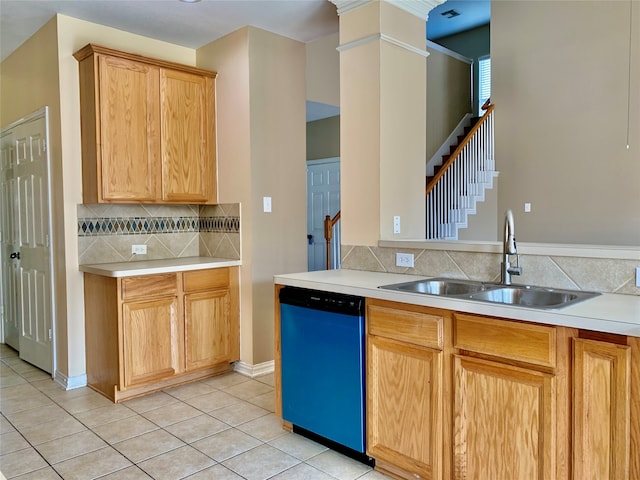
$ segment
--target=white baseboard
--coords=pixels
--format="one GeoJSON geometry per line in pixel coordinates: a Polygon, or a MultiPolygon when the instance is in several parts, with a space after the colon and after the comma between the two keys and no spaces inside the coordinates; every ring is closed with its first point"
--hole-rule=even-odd
{"type": "Polygon", "coordinates": [[[70,390],[87,386],[87,378],[86,374],[78,376],[72,377],[68,377],[64,374],[56,370],[54,378],[54,381],[60,385],[66,390],[70,390]]]}
{"type": "Polygon", "coordinates": [[[253,378],[269,374],[274,372],[274,360],[269,361],[254,365],[248,364],[244,362],[239,361],[234,364],[234,370],[239,373],[253,378]]]}

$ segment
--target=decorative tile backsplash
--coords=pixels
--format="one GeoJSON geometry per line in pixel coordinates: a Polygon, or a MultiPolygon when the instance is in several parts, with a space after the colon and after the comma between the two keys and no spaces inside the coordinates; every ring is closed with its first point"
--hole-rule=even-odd
{"type": "Polygon", "coordinates": [[[82,218],[78,219],[78,236],[85,236],[116,235],[128,235],[141,234],[199,232],[200,219],[193,217],[158,217],[154,218],[134,217],[121,217],[119,218],[82,218]]]}
{"type": "MultiPolygon", "coordinates": [[[[442,276],[483,281],[499,281],[502,255],[493,253],[423,249],[376,247],[341,245],[342,268],[348,269],[409,274],[429,276],[442,276]],[[414,253],[414,268],[397,267],[395,263],[396,252],[414,253]]],[[[513,277],[514,283],[530,284],[552,288],[562,288],[614,293],[640,295],[640,288],[635,286],[634,272],[636,267],[640,267],[639,260],[627,259],[589,258],[552,255],[520,255],[520,265],[523,269],[522,276],[513,277]]]]}
{"type": "Polygon", "coordinates": [[[80,264],[102,263],[157,259],[191,256],[206,256],[236,259],[240,259],[240,204],[228,204],[207,206],[185,205],[115,205],[93,204],[78,206],[78,236],[80,264]],[[131,246],[135,244],[147,244],[147,255],[131,255],[131,246]]]}

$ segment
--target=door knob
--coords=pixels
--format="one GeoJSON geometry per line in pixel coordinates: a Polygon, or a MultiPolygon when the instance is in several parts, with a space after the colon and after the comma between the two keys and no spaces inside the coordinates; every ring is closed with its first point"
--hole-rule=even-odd
{"type": "Polygon", "coordinates": [[[20,259],[20,252],[13,252],[10,254],[10,258],[13,259],[20,259]]]}

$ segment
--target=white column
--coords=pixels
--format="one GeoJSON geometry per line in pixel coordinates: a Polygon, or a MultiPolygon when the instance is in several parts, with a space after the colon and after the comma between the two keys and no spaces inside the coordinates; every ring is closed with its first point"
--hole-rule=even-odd
{"type": "Polygon", "coordinates": [[[423,239],[425,234],[426,90],[426,20],[428,11],[443,2],[439,0],[331,0],[338,8],[340,25],[341,168],[342,244],[376,246],[379,240],[408,239],[423,239]],[[400,217],[400,233],[394,233],[393,224],[394,215],[400,217]]]}

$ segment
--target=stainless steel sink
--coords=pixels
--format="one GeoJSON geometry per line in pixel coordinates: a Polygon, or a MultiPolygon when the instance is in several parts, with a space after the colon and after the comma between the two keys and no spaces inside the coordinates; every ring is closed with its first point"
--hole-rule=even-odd
{"type": "Polygon", "coordinates": [[[428,279],[388,285],[381,286],[378,288],[433,295],[448,296],[468,295],[472,293],[482,291],[486,288],[484,283],[472,281],[446,278],[434,278],[428,279]]]}
{"type": "Polygon", "coordinates": [[[467,280],[446,278],[433,278],[421,280],[380,286],[379,288],[391,290],[472,300],[509,305],[543,309],[561,308],[596,296],[601,294],[594,292],[565,290],[523,285],[505,285],[467,280]]]}
{"type": "Polygon", "coordinates": [[[520,285],[511,285],[509,286],[502,286],[469,295],[469,299],[479,300],[488,302],[538,308],[557,308],[566,306],[599,295],[599,293],[593,292],[551,289],[545,288],[520,285]]]}

